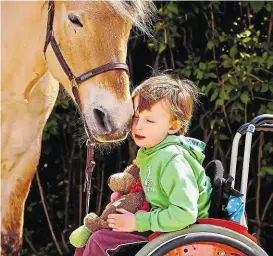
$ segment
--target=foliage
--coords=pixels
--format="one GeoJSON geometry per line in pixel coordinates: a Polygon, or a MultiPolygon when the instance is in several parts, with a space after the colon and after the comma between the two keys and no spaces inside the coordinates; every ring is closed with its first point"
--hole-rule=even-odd
{"type": "MultiPolygon", "coordinates": [[[[169,2],[162,5],[159,11],[161,18],[156,24],[155,37],[158,42],[149,42],[149,47],[164,60],[171,59],[164,63],[164,68],[172,68],[176,73],[197,82],[208,103],[202,107],[207,110],[198,115],[199,126],[205,133],[212,130],[213,134],[205,136],[204,140],[208,142],[212,139],[231,144],[233,136],[236,130],[241,124],[250,120],[257,115],[273,112],[273,90],[272,81],[273,51],[271,37],[269,18],[272,11],[272,3],[242,2],[222,3],[218,2],[204,3],[191,3],[169,2]],[[228,24],[223,25],[223,19],[232,6],[238,13],[234,12],[228,24]],[[200,24],[208,24],[204,30],[200,30],[200,24]],[[245,12],[244,19],[240,14],[245,12]]],[[[271,149],[269,140],[265,146],[265,154],[269,155],[271,149]]],[[[226,156],[221,156],[223,163],[226,156]]],[[[269,162],[265,165],[273,164],[269,162]]]]}
{"type": "MultiPolygon", "coordinates": [[[[189,135],[202,139],[207,143],[206,162],[219,157],[227,171],[229,167],[232,140],[237,128],[257,115],[273,112],[273,80],[272,76],[273,56],[272,38],[273,6],[272,2],[255,1],[247,2],[213,2],[157,2],[159,18],[155,25],[154,40],[132,37],[129,47],[129,59],[134,76],[134,85],[148,77],[144,74],[152,72],[144,68],[147,64],[155,69],[171,69],[178,75],[195,81],[199,86],[202,93],[200,105],[196,111],[189,135]]],[[[38,170],[41,178],[46,203],[55,234],[64,254],[73,255],[73,249],[68,243],[68,237],[72,230],[81,224],[84,211],[82,188],[85,152],[83,130],[79,117],[72,103],[61,93],[54,110],[44,130],[42,154],[38,170]]],[[[259,240],[268,252],[273,251],[272,245],[273,239],[269,235],[272,230],[272,201],[273,169],[273,145],[272,136],[262,133],[253,137],[253,146],[252,151],[247,210],[251,232],[256,232],[259,240]]],[[[34,178],[30,195],[26,205],[24,243],[22,255],[58,255],[56,247],[52,240],[41,202],[37,182],[34,178]]],[[[134,156],[135,149],[130,138],[124,144],[112,150],[111,154],[104,154],[97,152],[92,194],[91,210],[100,212],[109,199],[109,190],[105,184],[110,173],[121,171],[134,156]]],[[[242,165],[242,153],[238,159],[238,170],[242,165]]],[[[242,142],[239,151],[244,151],[242,142]]]]}

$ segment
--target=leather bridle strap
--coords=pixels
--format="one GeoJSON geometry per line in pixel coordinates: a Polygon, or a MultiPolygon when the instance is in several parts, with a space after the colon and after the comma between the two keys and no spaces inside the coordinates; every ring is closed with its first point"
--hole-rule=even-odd
{"type": "MultiPolygon", "coordinates": [[[[77,85],[77,87],[83,82],[102,73],[112,70],[122,70],[126,71],[129,76],[129,70],[127,64],[121,63],[108,63],[93,69],[79,76],[80,77],[75,77],[71,70],[67,64],[54,37],[55,36],[51,36],[50,42],[53,50],[61,66],[71,82],[75,81],[77,85]]],[[[72,86],[75,86],[74,82],[72,86]]]]}
{"type": "Polygon", "coordinates": [[[44,48],[44,53],[46,56],[46,51],[49,44],[50,43],[55,54],[62,68],[66,74],[72,85],[78,87],[83,82],[93,77],[105,72],[112,70],[122,70],[126,72],[129,76],[129,69],[127,65],[128,64],[116,62],[117,63],[109,63],[102,65],[87,72],[77,77],[73,74],[72,70],[70,69],[63,56],[54,36],[53,29],[54,13],[55,9],[55,5],[54,1],[50,0],[48,4],[48,15],[47,30],[45,43],[44,48]]]}
{"type": "Polygon", "coordinates": [[[75,78],[75,82],[76,81],[78,85],[87,80],[102,73],[112,70],[124,70],[129,76],[129,69],[127,65],[128,64],[120,63],[108,63],[103,65],[102,65],[87,72],[78,77],[75,78]]]}

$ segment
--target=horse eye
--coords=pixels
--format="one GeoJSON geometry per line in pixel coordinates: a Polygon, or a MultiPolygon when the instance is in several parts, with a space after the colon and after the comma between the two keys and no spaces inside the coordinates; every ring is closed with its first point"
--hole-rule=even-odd
{"type": "Polygon", "coordinates": [[[133,4],[131,0],[126,0],[124,1],[128,6],[132,6],[133,4]]]}
{"type": "Polygon", "coordinates": [[[81,23],[79,19],[76,15],[70,14],[68,17],[71,22],[72,23],[76,26],[81,27],[83,27],[83,24],[81,23]]]}

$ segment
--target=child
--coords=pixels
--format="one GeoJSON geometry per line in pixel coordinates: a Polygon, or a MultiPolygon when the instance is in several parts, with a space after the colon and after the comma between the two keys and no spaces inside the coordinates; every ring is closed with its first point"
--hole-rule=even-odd
{"type": "Polygon", "coordinates": [[[107,221],[112,230],[101,230],[96,232],[91,236],[83,253],[84,256],[97,255],[107,255],[111,249],[115,250],[121,244],[143,242],[147,241],[147,236],[143,232],[150,231],[169,232],[183,229],[196,221],[197,218],[207,218],[210,202],[211,185],[201,164],[204,158],[203,150],[205,146],[203,142],[183,136],[187,131],[192,115],[194,105],[197,101],[198,93],[197,87],[188,80],[182,80],[166,75],[161,75],[149,78],[135,89],[132,95],[135,113],[133,118],[131,131],[134,141],[140,148],[137,154],[136,162],[140,170],[141,181],[147,200],[151,205],[151,212],[138,211],[135,215],[122,209],[118,210],[120,214],[110,214],[107,221]]]}

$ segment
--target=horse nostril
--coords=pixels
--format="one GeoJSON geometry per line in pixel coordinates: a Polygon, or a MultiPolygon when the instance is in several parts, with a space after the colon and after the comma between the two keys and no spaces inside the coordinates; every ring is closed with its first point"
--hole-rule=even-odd
{"type": "Polygon", "coordinates": [[[100,128],[109,132],[113,131],[111,126],[110,121],[107,116],[102,110],[96,108],[94,109],[93,110],[94,117],[99,128],[100,128]]]}

